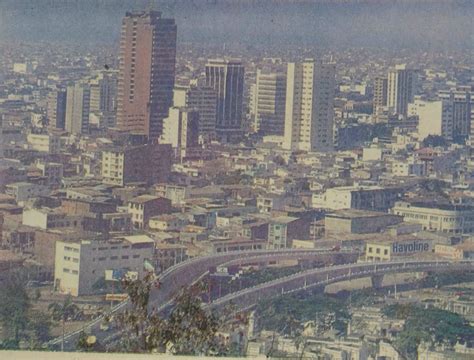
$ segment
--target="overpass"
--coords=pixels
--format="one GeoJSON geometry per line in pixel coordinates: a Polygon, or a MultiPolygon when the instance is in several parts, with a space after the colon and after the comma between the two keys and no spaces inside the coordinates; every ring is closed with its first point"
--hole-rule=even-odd
{"type": "Polygon", "coordinates": [[[385,274],[393,273],[424,272],[470,271],[474,270],[474,260],[450,261],[441,261],[437,260],[423,261],[411,261],[398,261],[371,263],[346,264],[308,270],[297,273],[235,292],[224,296],[205,306],[216,309],[220,309],[229,304],[233,304],[238,309],[243,310],[252,307],[262,299],[284,294],[320,287],[324,287],[330,284],[353,279],[368,277],[372,278],[373,287],[380,287],[385,274]]]}
{"type": "MultiPolygon", "coordinates": [[[[150,295],[149,310],[161,312],[172,304],[175,297],[183,287],[191,285],[206,275],[211,267],[219,266],[258,264],[287,260],[309,260],[321,262],[330,265],[334,264],[355,263],[360,253],[352,251],[333,251],[326,249],[285,249],[281,250],[261,250],[229,252],[194,258],[170,267],[158,276],[160,284],[159,288],[153,288],[150,295]]],[[[82,331],[96,335],[99,341],[110,337],[109,333],[100,330],[100,325],[106,315],[102,315],[80,329],[65,335],[65,349],[73,350],[82,331]]],[[[126,309],[129,301],[123,301],[110,310],[109,315],[117,313],[126,309]]],[[[49,341],[46,345],[50,347],[56,347],[61,344],[62,336],[49,341]]]]}

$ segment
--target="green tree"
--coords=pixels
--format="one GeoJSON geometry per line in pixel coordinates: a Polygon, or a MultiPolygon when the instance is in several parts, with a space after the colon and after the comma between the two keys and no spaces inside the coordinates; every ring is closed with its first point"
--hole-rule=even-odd
{"type": "Polygon", "coordinates": [[[116,316],[116,320],[126,336],[122,338],[120,350],[130,352],[150,352],[154,350],[163,351],[167,348],[177,354],[190,354],[194,355],[207,354],[215,354],[223,351],[216,335],[219,325],[217,317],[201,308],[202,302],[199,295],[205,288],[201,285],[182,289],[174,302],[174,306],[169,316],[165,318],[153,311],[148,311],[150,291],[157,284],[153,274],[149,273],[143,279],[137,280],[123,279],[123,287],[129,295],[130,307],[122,313],[116,316]]]}
{"type": "Polygon", "coordinates": [[[22,273],[14,272],[10,274],[0,288],[0,313],[0,321],[7,332],[7,335],[12,344],[16,344],[18,346],[19,341],[25,334],[28,323],[28,312],[31,306],[31,302],[26,287],[26,278],[22,273]]]}
{"type": "Polygon", "coordinates": [[[51,303],[48,307],[48,309],[51,313],[53,320],[57,321],[61,321],[62,327],[62,332],[61,351],[65,351],[64,350],[65,324],[69,319],[75,316],[79,313],[79,307],[72,302],[72,298],[69,294],[62,303],[51,303]]]}

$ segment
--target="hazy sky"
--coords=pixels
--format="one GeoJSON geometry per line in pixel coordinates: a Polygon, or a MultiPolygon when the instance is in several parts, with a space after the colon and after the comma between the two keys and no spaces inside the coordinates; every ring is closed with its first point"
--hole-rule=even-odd
{"type": "MultiPolygon", "coordinates": [[[[254,0],[235,1],[229,0],[157,0],[155,8],[163,11],[166,16],[175,17],[178,24],[178,34],[180,41],[222,43],[242,43],[246,45],[284,45],[288,44],[344,47],[349,46],[366,46],[439,48],[448,47],[455,48],[474,47],[474,1],[443,0],[352,0],[314,1],[254,0]]],[[[120,21],[126,10],[145,8],[149,0],[0,0],[0,41],[12,40],[111,43],[117,40],[120,29],[120,21]]]]}

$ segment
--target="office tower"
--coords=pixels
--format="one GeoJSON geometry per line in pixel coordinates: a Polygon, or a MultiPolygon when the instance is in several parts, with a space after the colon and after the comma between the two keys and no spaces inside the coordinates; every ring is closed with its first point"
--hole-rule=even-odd
{"type": "Polygon", "coordinates": [[[412,102],[415,94],[416,78],[416,72],[412,69],[407,68],[406,64],[398,65],[388,71],[387,95],[387,105],[390,112],[400,115],[406,116],[407,112],[408,104],[412,102]]]}
{"type": "Polygon", "coordinates": [[[117,79],[117,73],[113,71],[105,71],[99,73],[95,78],[90,81],[91,91],[91,97],[90,112],[116,112],[117,79]]]}
{"type": "Polygon", "coordinates": [[[375,78],[374,82],[373,105],[373,114],[375,122],[378,122],[379,115],[383,113],[383,109],[387,106],[388,80],[388,77],[379,76],[375,78]]]}
{"type": "Polygon", "coordinates": [[[65,128],[66,108],[67,98],[67,93],[65,89],[60,89],[49,92],[47,99],[47,116],[49,123],[49,129],[59,129],[64,130],[65,128]]]}
{"type": "Polygon", "coordinates": [[[169,144],[176,150],[176,154],[179,159],[181,159],[185,156],[188,149],[199,147],[199,134],[198,130],[199,122],[199,113],[191,109],[180,107],[172,107],[169,112],[169,116],[164,120],[163,133],[160,139],[160,143],[169,144]]]}
{"type": "Polygon", "coordinates": [[[453,138],[461,137],[472,136],[474,116],[474,93],[472,92],[470,87],[457,87],[459,88],[447,91],[440,91],[438,94],[438,98],[449,103],[452,109],[452,116],[453,138]]]}
{"type": "Polygon", "coordinates": [[[65,120],[65,128],[69,133],[76,134],[81,134],[88,133],[89,127],[90,91],[90,86],[83,82],[77,82],[73,85],[69,85],[67,88],[66,113],[65,120]]]}
{"type": "Polygon", "coordinates": [[[412,103],[408,104],[408,116],[418,116],[418,131],[419,139],[422,140],[431,135],[435,135],[442,136],[448,139],[453,139],[453,117],[452,107],[449,101],[442,100],[436,101],[426,101],[417,97],[412,103]]]}
{"type": "Polygon", "coordinates": [[[233,137],[238,136],[242,130],[243,102],[244,80],[244,67],[241,61],[235,60],[218,59],[208,60],[206,67],[206,85],[216,91],[217,95],[217,114],[216,131],[218,136],[223,140],[229,140],[233,137]]]}
{"type": "Polygon", "coordinates": [[[175,87],[174,92],[174,100],[173,98],[174,107],[185,107],[199,113],[198,132],[199,136],[204,140],[210,140],[215,138],[216,132],[217,95],[215,90],[209,87],[203,85],[199,85],[197,82],[193,82],[188,86],[175,87]]]}
{"type": "Polygon", "coordinates": [[[112,127],[115,125],[116,107],[117,85],[117,74],[113,71],[105,71],[99,73],[96,78],[92,79],[90,82],[91,93],[90,98],[90,103],[91,123],[93,116],[98,123],[99,127],[112,127]]]}
{"type": "Polygon", "coordinates": [[[286,107],[283,148],[290,150],[321,151],[329,151],[333,149],[333,127],[335,84],[335,64],[318,62],[309,59],[299,63],[288,63],[287,76],[286,107]]]}
{"type": "Polygon", "coordinates": [[[165,19],[161,17],[161,12],[155,11],[133,13],[127,12],[122,22],[118,87],[117,114],[117,127],[132,134],[143,135],[152,139],[158,138],[162,134],[163,119],[168,116],[168,109],[172,106],[175,75],[177,28],[174,19],[165,19]]]}
{"type": "Polygon", "coordinates": [[[266,73],[258,69],[257,73],[255,93],[255,118],[256,130],[264,135],[283,135],[284,133],[286,98],[286,74],[282,73],[266,73]]]}

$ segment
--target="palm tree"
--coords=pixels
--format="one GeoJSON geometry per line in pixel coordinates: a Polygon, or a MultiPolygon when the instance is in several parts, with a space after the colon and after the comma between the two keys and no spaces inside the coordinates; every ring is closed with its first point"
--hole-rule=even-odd
{"type": "Polygon", "coordinates": [[[78,306],[73,303],[72,300],[71,295],[68,295],[61,304],[56,302],[49,305],[48,309],[51,313],[54,320],[62,322],[62,332],[61,351],[64,351],[65,326],[66,320],[78,314],[79,310],[78,306]]]}

